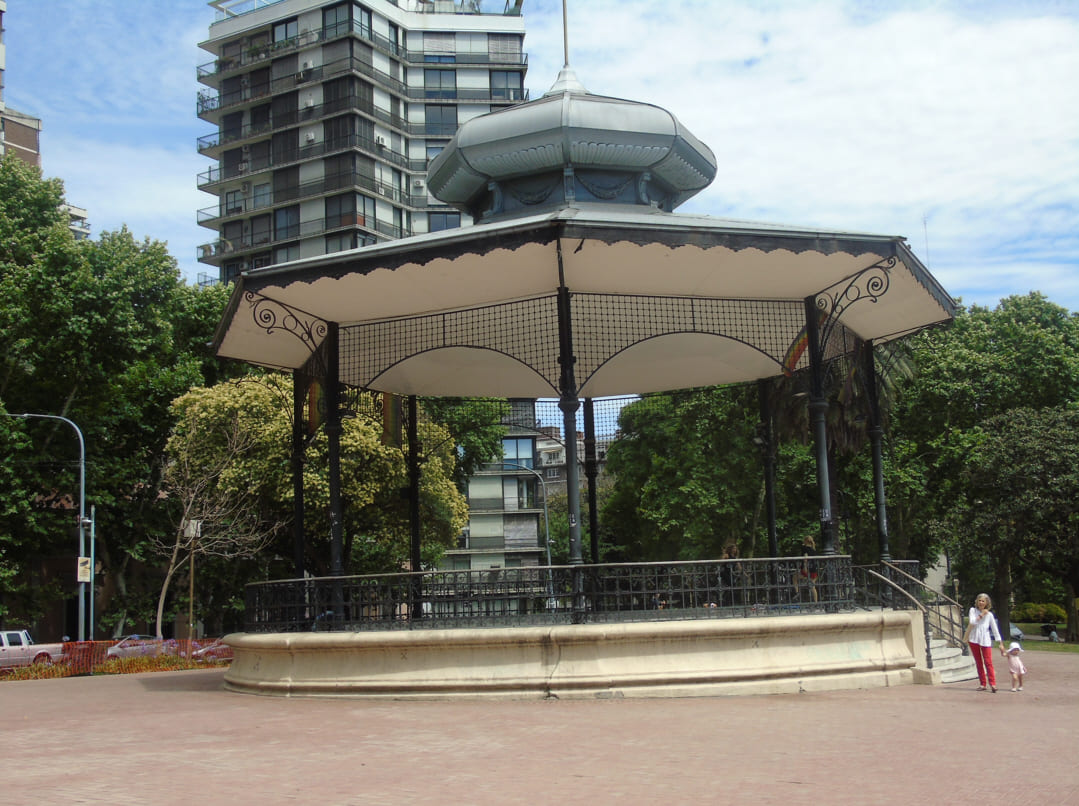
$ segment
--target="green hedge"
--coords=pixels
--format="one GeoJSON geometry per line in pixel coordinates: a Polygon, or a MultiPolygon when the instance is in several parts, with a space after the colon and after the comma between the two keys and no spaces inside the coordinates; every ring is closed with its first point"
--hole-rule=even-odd
{"type": "Polygon", "coordinates": [[[1051,603],[1042,604],[1032,603],[1023,603],[1011,611],[1010,622],[1033,623],[1051,623],[1058,624],[1067,621],[1066,613],[1061,606],[1051,603]]]}

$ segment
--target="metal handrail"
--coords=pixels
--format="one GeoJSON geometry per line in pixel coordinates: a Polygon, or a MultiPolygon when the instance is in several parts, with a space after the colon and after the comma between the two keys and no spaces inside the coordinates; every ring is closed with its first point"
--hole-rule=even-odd
{"type": "Polygon", "coordinates": [[[969,648],[963,640],[964,628],[963,615],[963,608],[959,603],[945,594],[932,588],[923,581],[909,574],[889,561],[882,561],[881,565],[898,574],[917,586],[922,590],[932,593],[936,599],[933,612],[937,622],[933,625],[936,632],[950,644],[961,649],[963,655],[969,655],[969,648]],[[953,612],[945,612],[943,608],[954,608],[953,612]]]}
{"type": "MultiPolygon", "coordinates": [[[[859,567],[860,570],[886,584],[894,592],[899,592],[904,596],[922,613],[923,621],[923,630],[925,638],[925,647],[927,668],[932,669],[933,665],[931,650],[931,636],[929,614],[928,608],[907,590],[893,580],[867,567],[859,567]]],[[[882,599],[882,607],[886,604],[882,599]]],[[[886,566],[890,564],[881,562],[886,566]]]]}

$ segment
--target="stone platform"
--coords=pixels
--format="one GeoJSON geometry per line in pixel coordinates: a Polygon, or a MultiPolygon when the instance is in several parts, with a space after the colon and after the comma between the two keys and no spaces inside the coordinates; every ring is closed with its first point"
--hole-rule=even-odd
{"type": "Polygon", "coordinates": [[[855,689],[939,682],[939,676],[927,669],[921,615],[907,610],[857,613],[483,629],[418,629],[403,631],[259,634],[231,634],[224,639],[233,647],[234,660],[224,680],[231,691],[278,696],[446,699],[489,698],[532,699],[577,699],[730,695],[855,689]]]}

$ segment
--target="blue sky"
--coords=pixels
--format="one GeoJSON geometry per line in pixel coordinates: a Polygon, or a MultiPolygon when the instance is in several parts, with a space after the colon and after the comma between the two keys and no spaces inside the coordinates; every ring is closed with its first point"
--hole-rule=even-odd
{"type": "MultiPolygon", "coordinates": [[[[993,306],[1002,296],[1038,290],[1072,311],[1079,311],[1079,3],[1064,0],[1033,2],[828,1],[570,0],[570,62],[590,92],[658,104],[670,110],[715,152],[720,168],[715,182],[681,210],[734,218],[904,236],[947,289],[966,303],[993,306]]],[[[214,11],[201,0],[11,0],[5,17],[7,60],[5,103],[43,119],[43,171],[64,180],[70,202],[86,208],[95,234],[125,225],[137,236],[165,240],[188,280],[213,270],[195,262],[196,246],[214,235],[195,223],[195,210],[213,205],[215,199],[196,190],[196,175],[211,165],[194,144],[212,128],[195,116],[195,67],[211,59],[196,43],[206,38],[214,11]]],[[[524,0],[530,70],[526,82],[534,98],[550,88],[563,61],[560,0],[524,0]]],[[[487,9],[501,10],[504,0],[486,0],[487,9]]]]}

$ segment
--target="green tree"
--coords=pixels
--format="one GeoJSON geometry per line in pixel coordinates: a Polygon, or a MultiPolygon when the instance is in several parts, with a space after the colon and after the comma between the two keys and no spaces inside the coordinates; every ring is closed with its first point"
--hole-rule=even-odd
{"type": "Polygon", "coordinates": [[[1009,520],[983,521],[975,530],[975,502],[984,498],[969,496],[968,460],[984,439],[985,424],[1018,408],[1065,408],[1079,400],[1079,319],[1037,293],[1006,298],[993,310],[976,306],[960,312],[951,328],[924,331],[908,340],[916,375],[902,385],[889,443],[889,473],[893,483],[889,490],[891,523],[900,539],[928,560],[932,547],[945,546],[963,583],[963,598],[970,598],[978,590],[991,589],[997,601],[1006,602],[1020,537],[1009,520]]]}
{"type": "MultiPolygon", "coordinates": [[[[10,158],[0,161],[0,291],[6,303],[0,310],[0,404],[8,412],[50,413],[68,417],[80,427],[86,442],[87,502],[97,508],[97,555],[105,571],[98,579],[97,614],[119,631],[137,600],[144,616],[144,595],[158,585],[146,564],[148,539],[169,527],[158,501],[164,447],[170,428],[169,405],[177,395],[224,372],[207,346],[227,299],[227,289],[197,289],[186,286],[163,244],[148,239],[138,243],[126,229],[77,242],[67,227],[61,182],[42,179],[39,171],[10,158]]],[[[36,505],[9,512],[0,522],[5,562],[16,573],[4,599],[31,604],[19,617],[33,619],[52,600],[71,595],[71,591],[38,588],[29,572],[34,563],[50,557],[71,557],[75,516],[70,508],[46,509],[36,505]]],[[[10,421],[5,430],[16,443],[7,461],[18,469],[18,483],[0,489],[3,498],[34,502],[62,500],[78,487],[71,435],[54,423],[10,421]]]]}
{"type": "MultiPolygon", "coordinates": [[[[1079,410],[1018,408],[987,420],[976,429],[976,444],[966,462],[967,499],[962,504],[963,514],[969,513],[977,546],[991,558],[1002,603],[1011,592],[1011,574],[1024,567],[1055,575],[1066,591],[1069,640],[1079,640],[1079,623],[1074,602],[1079,584],[1079,410]]],[[[1001,614],[1007,621],[1006,607],[1001,614]]]]}
{"type": "MultiPolygon", "coordinates": [[[[226,448],[221,436],[230,432],[235,421],[252,442],[218,478],[218,489],[257,501],[263,524],[291,523],[293,494],[290,470],[291,408],[282,403],[289,399],[291,379],[276,373],[238,382],[225,382],[209,388],[194,389],[176,401],[174,409],[180,422],[197,422],[200,426],[177,433],[171,445],[194,455],[221,456],[226,448]]],[[[345,418],[341,437],[344,562],[348,573],[380,573],[401,571],[409,558],[409,505],[401,491],[407,486],[405,456],[401,448],[383,444],[381,421],[370,417],[345,418]]],[[[426,419],[418,423],[423,460],[420,489],[423,562],[433,566],[446,548],[453,545],[467,521],[467,505],[454,480],[457,457],[454,441],[444,427],[426,419]]],[[[318,575],[330,573],[329,486],[326,437],[321,431],[308,444],[304,469],[305,532],[308,567],[318,575]]],[[[283,543],[291,537],[283,532],[275,549],[282,556],[292,553],[283,543]]]]}

